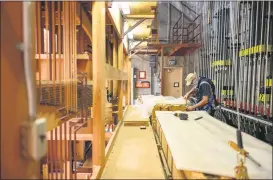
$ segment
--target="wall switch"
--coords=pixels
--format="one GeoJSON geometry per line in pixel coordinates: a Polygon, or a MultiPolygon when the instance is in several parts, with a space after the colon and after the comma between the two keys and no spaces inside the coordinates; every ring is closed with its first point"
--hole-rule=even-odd
{"type": "Polygon", "coordinates": [[[33,124],[30,129],[28,140],[30,142],[28,148],[30,156],[31,155],[34,160],[39,160],[44,156],[46,155],[47,149],[46,129],[46,118],[39,118],[33,122],[33,124]]]}

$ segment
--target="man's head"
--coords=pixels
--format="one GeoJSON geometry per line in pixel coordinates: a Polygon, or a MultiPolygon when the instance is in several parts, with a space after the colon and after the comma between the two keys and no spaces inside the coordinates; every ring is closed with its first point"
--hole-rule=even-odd
{"type": "Polygon", "coordinates": [[[198,78],[196,73],[195,72],[193,73],[189,73],[186,78],[185,81],[186,79],[186,86],[194,85],[198,82],[198,78]]]}

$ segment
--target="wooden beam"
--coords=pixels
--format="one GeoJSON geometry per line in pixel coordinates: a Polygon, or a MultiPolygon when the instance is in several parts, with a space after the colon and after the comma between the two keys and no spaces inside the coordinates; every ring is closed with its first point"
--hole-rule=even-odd
{"type": "MultiPolygon", "coordinates": [[[[87,54],[77,54],[76,56],[78,60],[89,60],[90,58],[91,57],[87,54]]],[[[47,54],[40,54],[40,58],[38,53],[37,55],[36,53],[35,58],[36,59],[44,60],[49,59],[49,55],[47,54]]],[[[59,55],[60,54],[56,54],[56,59],[63,59],[63,54],[59,55]]],[[[52,59],[53,58],[53,54],[51,54],[52,59]]]]}
{"type": "Polygon", "coordinates": [[[111,14],[109,9],[107,7],[106,9],[106,16],[108,20],[109,20],[111,25],[113,25],[115,31],[117,35],[118,40],[120,41],[122,38],[117,26],[116,23],[115,23],[113,18],[111,14]]]}
{"type": "Polygon", "coordinates": [[[126,73],[108,64],[105,64],[105,79],[108,80],[127,80],[128,78],[128,73],[126,73]]]}
{"type": "Polygon", "coordinates": [[[92,43],[92,25],[88,17],[87,13],[83,8],[82,6],[81,8],[80,2],[77,2],[77,11],[76,9],[77,14],[77,18],[81,24],[83,29],[89,38],[92,43]],[[80,19],[81,18],[83,19],[80,19]]]}
{"type": "Polygon", "coordinates": [[[161,95],[164,95],[164,86],[163,81],[164,83],[163,78],[164,80],[164,74],[163,76],[164,72],[164,47],[161,47],[161,58],[160,67],[161,81],[161,95]]]}
{"type": "MultiPolygon", "coordinates": [[[[118,41],[115,31],[113,34],[113,66],[114,68],[118,68],[118,54],[117,49],[118,41]]],[[[118,83],[117,81],[113,81],[113,96],[116,97],[117,97],[118,93],[118,83]]]]}
{"type": "MultiPolygon", "coordinates": [[[[118,83],[118,120],[120,120],[121,121],[123,117],[123,89],[122,91],[123,87],[123,83],[121,79],[118,83]]],[[[123,57],[124,59],[123,48],[123,43],[121,40],[118,45],[118,68],[121,72],[123,69],[123,65],[124,61],[123,57]]]]}
{"type": "Polygon", "coordinates": [[[154,19],[155,15],[127,15],[126,14],[125,19],[140,19],[144,18],[149,19],[154,19]]]}
{"type": "Polygon", "coordinates": [[[128,105],[132,104],[131,103],[131,58],[127,57],[127,71],[128,75],[127,73],[128,78],[127,85],[127,95],[128,105]]]}
{"type": "Polygon", "coordinates": [[[93,54],[92,52],[93,66],[93,110],[94,108],[93,114],[94,118],[93,119],[93,147],[92,151],[93,165],[102,166],[105,160],[105,139],[104,132],[105,106],[106,95],[105,88],[105,61],[106,63],[105,56],[105,49],[106,45],[105,36],[106,36],[105,29],[106,24],[105,19],[106,2],[99,2],[97,1],[92,3],[92,24],[93,22],[92,31],[92,38],[93,36],[92,44],[93,54]]]}
{"type": "MultiPolygon", "coordinates": [[[[1,67],[1,103],[2,105],[1,110],[1,179],[29,179],[31,178],[40,179],[40,166],[36,162],[28,160],[22,156],[22,149],[20,145],[22,142],[22,138],[19,134],[20,128],[22,124],[29,120],[27,92],[26,82],[24,72],[24,67],[23,52],[16,48],[19,42],[23,42],[24,37],[23,34],[23,3],[27,3],[23,1],[19,2],[4,1],[6,2],[1,2],[1,67]]],[[[27,2],[29,13],[33,15],[28,20],[33,24],[27,28],[33,40],[29,50],[31,53],[30,59],[28,59],[32,64],[33,69],[29,70],[34,73],[36,69],[36,62],[34,59],[35,48],[34,44],[35,32],[35,2],[27,2]]],[[[36,84],[35,77],[31,80],[33,84],[36,84]]],[[[27,141],[33,141],[33,139],[28,136],[27,141]]],[[[31,95],[34,95],[32,96],[36,97],[36,93],[31,95]]]]}

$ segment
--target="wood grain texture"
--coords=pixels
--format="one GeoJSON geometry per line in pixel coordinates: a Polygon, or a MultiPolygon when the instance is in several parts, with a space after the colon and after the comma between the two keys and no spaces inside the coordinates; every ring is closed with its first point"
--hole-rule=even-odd
{"type": "MultiPolygon", "coordinates": [[[[164,175],[159,156],[156,143],[152,129],[149,125],[146,130],[141,130],[140,127],[134,126],[133,127],[121,125],[115,141],[104,169],[101,178],[104,179],[119,179],[123,178],[134,179],[163,179],[164,175]]],[[[135,114],[134,118],[137,118],[138,109],[128,106],[125,114],[124,115],[124,121],[130,121],[131,114],[135,114]]]]}
{"type": "Polygon", "coordinates": [[[163,179],[164,177],[163,171],[157,149],[156,143],[154,137],[152,128],[148,127],[146,130],[142,130],[138,127],[122,126],[116,140],[111,153],[105,166],[105,168],[101,178],[104,179],[119,179],[123,178],[134,179],[163,179]]]}
{"type": "MultiPolygon", "coordinates": [[[[234,168],[236,165],[236,152],[228,145],[228,141],[232,141],[236,142],[236,129],[210,116],[205,112],[200,111],[186,112],[189,116],[189,121],[182,121],[173,115],[175,112],[169,112],[157,111],[156,115],[174,160],[175,165],[178,170],[182,170],[200,172],[230,177],[234,177],[234,168]],[[202,116],[204,118],[196,121],[192,119],[202,116]]],[[[272,147],[269,145],[247,134],[243,133],[244,148],[251,153],[249,154],[262,164],[262,168],[259,168],[248,159],[246,164],[250,178],[272,178],[272,147]]]]}

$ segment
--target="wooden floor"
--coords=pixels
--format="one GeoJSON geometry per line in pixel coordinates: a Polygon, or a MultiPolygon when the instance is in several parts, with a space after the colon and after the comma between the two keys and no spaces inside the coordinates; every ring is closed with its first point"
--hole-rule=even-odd
{"type": "MultiPolygon", "coordinates": [[[[142,129],[138,126],[127,126],[121,125],[119,132],[115,141],[110,155],[107,161],[103,172],[101,178],[104,179],[161,179],[165,178],[159,155],[157,147],[152,128],[149,125],[146,129],[142,129]]],[[[127,112],[124,119],[128,120],[126,117],[126,115],[135,114],[133,111],[139,111],[135,108],[129,108],[127,112]]],[[[136,118],[136,116],[133,117],[136,118]]]]}

